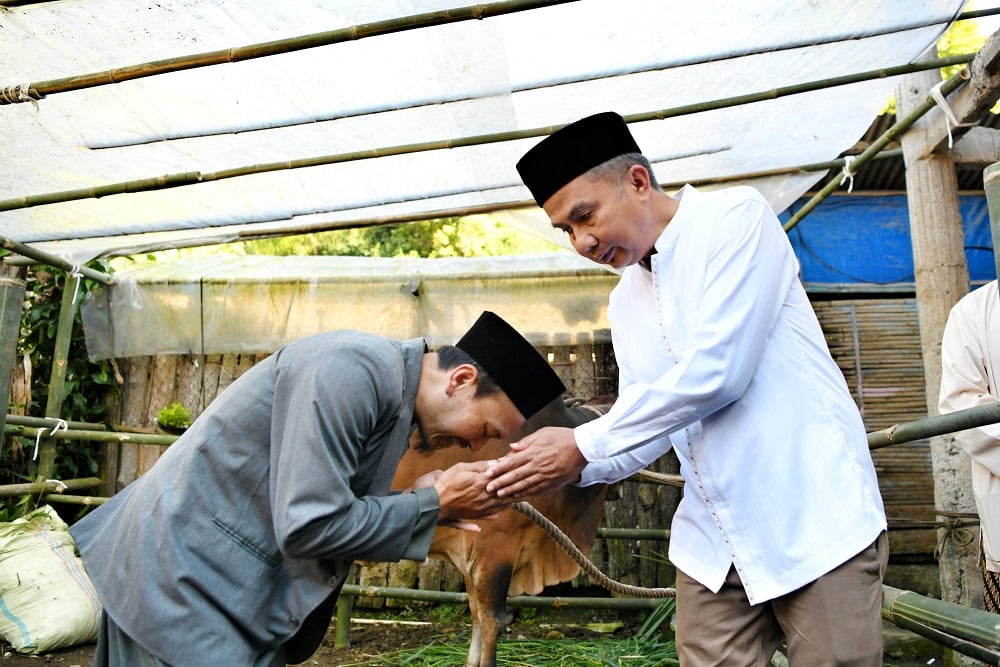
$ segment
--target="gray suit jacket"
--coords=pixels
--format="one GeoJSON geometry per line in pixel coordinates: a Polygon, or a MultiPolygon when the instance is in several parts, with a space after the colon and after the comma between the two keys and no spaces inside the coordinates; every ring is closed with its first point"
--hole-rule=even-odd
{"type": "Polygon", "coordinates": [[[347,330],[308,337],[290,344],[258,364],[226,389],[147,473],[77,523],[71,530],[107,612],[119,627],[146,650],[172,665],[251,665],[286,642],[311,612],[342,582],[353,559],[389,561],[425,559],[438,515],[438,498],[432,487],[409,494],[387,494],[396,466],[407,447],[425,345],[422,339],[398,341],[347,330]]]}

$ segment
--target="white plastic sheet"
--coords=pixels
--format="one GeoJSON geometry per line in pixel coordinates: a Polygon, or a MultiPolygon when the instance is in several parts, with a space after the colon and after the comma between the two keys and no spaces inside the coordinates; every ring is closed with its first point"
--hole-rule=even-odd
{"type": "MultiPolygon", "coordinates": [[[[582,0],[499,17],[400,32],[266,58],[201,68],[50,96],[37,103],[0,106],[0,145],[4,145],[4,169],[0,171],[0,200],[187,172],[209,174],[242,166],[543,128],[609,109],[630,116],[912,62],[933,45],[960,9],[964,0],[877,0],[859,5],[849,0],[669,3],[650,0],[582,0]]],[[[277,228],[284,230],[343,225],[401,215],[433,215],[470,206],[507,207],[530,200],[513,167],[519,156],[539,139],[526,138],[223,179],[159,191],[109,196],[0,212],[0,235],[79,261],[103,253],[190,242],[277,228]]],[[[450,0],[274,2],[267,0],[170,0],[135,4],[113,0],[61,1],[11,6],[0,13],[0,87],[43,81],[166,58],[279,39],[464,5],[450,0]]],[[[632,124],[633,132],[663,182],[731,176],[831,160],[858,140],[898,83],[890,77],[733,107],[632,124]]],[[[819,175],[801,175],[764,188],[778,210],[811,186],[819,175]]]]}

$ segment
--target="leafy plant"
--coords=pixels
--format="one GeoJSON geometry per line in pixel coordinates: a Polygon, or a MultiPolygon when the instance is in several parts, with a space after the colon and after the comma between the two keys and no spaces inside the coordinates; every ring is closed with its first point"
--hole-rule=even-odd
{"type": "Polygon", "coordinates": [[[179,430],[185,429],[192,423],[190,411],[186,407],[179,403],[174,403],[169,406],[163,408],[158,412],[157,421],[162,428],[179,430]]]}
{"type": "MultiPolygon", "coordinates": [[[[66,272],[59,268],[37,267],[26,278],[25,302],[22,311],[18,343],[18,355],[28,355],[32,369],[31,404],[22,407],[28,416],[43,417],[47,403],[66,272]]],[[[59,417],[68,421],[99,423],[106,421],[106,404],[109,393],[118,389],[110,361],[92,362],[87,358],[85,340],[81,319],[77,311],[72,327],[65,372],[64,395],[59,417]]],[[[36,444],[33,438],[6,436],[0,442],[0,484],[24,483],[34,480],[38,473],[37,462],[32,455],[36,444]]],[[[101,444],[59,439],[52,478],[69,479],[98,474],[101,444]]],[[[33,504],[23,498],[0,498],[0,517],[11,519],[24,514],[33,504]]],[[[97,285],[94,281],[82,279],[75,303],[81,303],[86,293],[97,285]]],[[[87,266],[109,274],[111,269],[105,262],[97,261],[87,266]]]]}

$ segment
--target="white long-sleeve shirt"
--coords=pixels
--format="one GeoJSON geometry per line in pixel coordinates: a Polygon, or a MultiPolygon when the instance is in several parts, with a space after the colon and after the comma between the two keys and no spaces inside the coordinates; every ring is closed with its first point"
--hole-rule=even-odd
{"type": "MultiPolygon", "coordinates": [[[[1000,398],[997,382],[1000,371],[1000,295],[995,280],[965,295],[951,310],[942,338],[942,374],[938,408],[942,414],[997,402],[1000,398]]],[[[987,570],[1000,573],[1000,453],[1000,423],[960,431],[955,434],[956,442],[970,455],[973,491],[979,515],[987,570]]]]}
{"type": "Polygon", "coordinates": [[[675,447],[686,489],[673,519],[669,555],[675,566],[713,591],[719,590],[732,563],[736,567],[752,604],[775,598],[807,584],[867,548],[887,525],[862,419],[829,349],[798,276],[798,264],[784,230],[763,197],[749,186],[702,193],[689,186],[679,192],[680,206],[656,243],[650,271],[638,265],[627,268],[612,293],[608,312],[620,375],[619,397],[607,415],[574,429],[578,445],[587,462],[580,484],[621,480],[675,447]]]}

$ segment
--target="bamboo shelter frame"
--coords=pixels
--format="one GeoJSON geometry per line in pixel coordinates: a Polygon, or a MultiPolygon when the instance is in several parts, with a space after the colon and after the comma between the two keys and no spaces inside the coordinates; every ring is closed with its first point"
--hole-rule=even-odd
{"type": "MultiPolygon", "coordinates": [[[[405,17],[291,38],[154,61],[92,73],[0,88],[0,103],[36,102],[48,95],[99,86],[189,69],[259,58],[395,32],[528,10],[563,3],[568,0],[512,0],[405,17]]],[[[0,211],[4,211],[120,194],[172,188],[279,170],[301,168],[426,151],[448,149],[546,135],[561,126],[549,126],[516,132],[497,133],[354,152],[244,166],[211,172],[180,172],[86,188],[44,193],[0,200],[0,211]]],[[[975,54],[969,54],[920,63],[880,69],[701,103],[626,116],[629,123],[657,120],[709,110],[742,105],[809,91],[944,66],[969,62],[975,54]]],[[[4,238],[5,247],[42,262],[71,269],[57,257],[42,257],[26,245],[4,238]]],[[[827,195],[827,191],[796,214],[790,224],[794,225],[827,195]]],[[[86,276],[110,284],[112,277],[81,268],[86,276]]],[[[879,151],[870,150],[857,159],[858,167],[879,151]]],[[[959,15],[958,20],[986,15],[980,12],[959,15]]],[[[500,208],[514,208],[531,202],[504,203],[500,208]]],[[[698,61],[692,59],[669,65],[678,68],[698,61]]],[[[829,192],[838,186],[831,182],[829,192]]],[[[935,104],[930,98],[928,109],[935,104]]]]}
{"type": "MultiPolygon", "coordinates": [[[[73,192],[73,198],[84,198],[97,197],[124,192],[136,192],[147,189],[157,189],[194,184],[225,178],[231,178],[260,172],[251,170],[259,168],[263,170],[290,169],[344,161],[427,150],[436,150],[518,138],[541,136],[555,130],[561,126],[550,126],[517,133],[500,133],[489,135],[480,135],[441,142],[428,142],[379,149],[375,152],[365,151],[259,165],[240,167],[203,174],[199,172],[188,172],[114,184],[105,187],[111,188],[122,187],[119,191],[96,188],[60,192],[0,201],[0,210],[42,205],[71,200],[57,198],[73,192]],[[13,204],[19,201],[23,206],[13,204]]],[[[56,432],[50,420],[59,419],[50,413],[57,412],[62,396],[62,382],[66,376],[58,376],[55,367],[60,363],[58,359],[54,366],[52,391],[46,411],[47,421],[43,424],[16,423],[12,415],[8,419],[3,431],[29,437],[42,437],[43,460],[47,467],[54,454],[56,440],[70,438],[102,442],[140,442],[152,444],[168,444],[174,440],[173,436],[111,432],[81,424],[74,424],[77,428],[56,432]]],[[[869,444],[873,449],[909,441],[978,425],[1000,421],[1000,412],[993,406],[985,406],[991,410],[975,409],[943,416],[951,419],[933,417],[892,427],[869,435],[869,444]]],[[[60,491],[92,488],[101,482],[96,477],[62,482],[43,480],[27,485],[10,485],[20,487],[29,487],[11,491],[11,487],[0,487],[0,495],[20,495],[24,493],[42,493],[45,500],[92,504],[102,502],[100,497],[62,495],[60,491]]],[[[704,105],[691,105],[627,116],[627,122],[659,119],[725,106],[737,106],[780,96],[794,94],[811,88],[793,89],[799,87],[789,87],[710,102],[704,105]]],[[[93,85],[104,85],[139,77],[138,69],[119,68],[111,78],[98,83],[96,79],[88,79],[89,75],[50,82],[38,82],[20,90],[29,98],[37,100],[46,95],[93,85]],[[79,86],[75,88],[58,89],[62,85],[79,86]]],[[[3,238],[3,247],[40,262],[77,271],[80,275],[67,276],[66,294],[71,293],[70,280],[78,281],[81,275],[107,283],[113,280],[110,276],[77,267],[73,267],[59,258],[36,251],[28,246],[3,238]]],[[[886,156],[880,153],[888,143],[902,134],[921,116],[936,105],[929,97],[928,101],[912,119],[908,116],[900,121],[875,144],[856,159],[851,168],[856,169],[869,160],[886,156]]],[[[901,627],[899,620],[908,618],[901,610],[904,602],[914,607],[921,607],[913,601],[916,594],[903,591],[904,596],[894,595],[890,604],[890,613],[884,609],[883,614],[892,613],[887,618],[901,627]]],[[[789,230],[841,184],[834,179],[804,209],[799,211],[785,228],[789,230]]],[[[994,658],[1000,654],[992,650],[1000,648],[997,644],[996,627],[992,635],[982,632],[983,628],[977,626],[968,641],[983,642],[989,645],[989,651],[981,654],[994,658]]],[[[892,73],[882,70],[864,73],[855,76],[890,76],[908,71],[914,71],[942,66],[940,61],[933,64],[924,64],[902,68],[890,68],[892,73]]],[[[523,6],[509,11],[562,3],[566,0],[559,2],[508,2],[474,6],[491,8],[523,6]]],[[[847,165],[843,159],[829,163],[788,168],[790,170],[818,170],[847,165]]],[[[964,81],[962,75],[956,75],[945,84],[943,91],[946,96],[958,88],[964,81]]],[[[932,626],[931,633],[938,632],[936,641],[947,641],[947,634],[954,634],[954,628],[932,626]]],[[[346,586],[344,591],[356,595],[378,595],[370,589],[358,590],[346,586]]],[[[542,606],[526,602],[526,598],[511,598],[511,606],[542,606]]],[[[833,83],[834,79],[809,83],[804,86],[842,85],[848,81],[833,83]]],[[[972,56],[958,56],[946,64],[956,64],[969,61],[972,56]]],[[[963,653],[963,637],[951,647],[963,653]]],[[[60,332],[70,330],[61,315],[59,327],[60,332]]],[[[229,49],[222,52],[212,52],[220,58],[224,52],[231,58],[235,50],[229,49]]],[[[72,305],[67,306],[64,299],[63,307],[72,318],[72,305]]],[[[393,589],[379,588],[374,590],[382,593],[397,592],[393,589]]],[[[57,340],[57,349],[69,341],[57,340]]],[[[164,73],[160,71],[151,71],[143,76],[164,73]]],[[[466,20],[483,16],[468,16],[458,20],[466,20]]],[[[552,604],[561,606],[557,597],[552,604]]],[[[233,58],[219,62],[237,62],[233,58]]],[[[400,593],[394,597],[404,597],[409,594],[400,593]]],[[[626,537],[623,532],[612,537],[626,537]]],[[[217,63],[206,62],[196,66],[208,65],[217,63]]],[[[963,14],[959,19],[973,17],[963,14]]],[[[166,65],[168,61],[157,61],[162,65],[166,65]]],[[[370,224],[383,224],[383,220],[370,224]]],[[[663,538],[670,537],[668,530],[663,538]]],[[[909,624],[910,619],[900,621],[909,624]]],[[[969,650],[981,650],[974,646],[969,650]]],[[[308,46],[300,46],[296,48],[311,48],[308,46]]],[[[31,99],[16,99],[23,102],[31,99]]],[[[890,590],[887,586],[887,599],[890,590]]],[[[747,176],[743,175],[730,180],[747,176]]],[[[521,202],[526,205],[531,202],[521,202]]]]}

